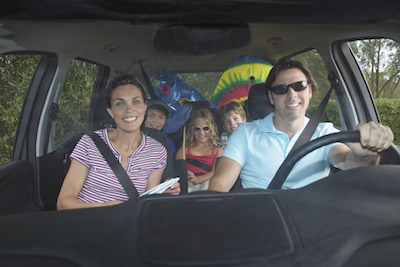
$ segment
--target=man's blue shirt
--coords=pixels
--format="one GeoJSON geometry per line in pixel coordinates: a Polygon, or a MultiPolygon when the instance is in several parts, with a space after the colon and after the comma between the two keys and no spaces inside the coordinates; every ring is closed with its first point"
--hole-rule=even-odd
{"type": "MultiPolygon", "coordinates": [[[[242,182],[243,188],[259,188],[266,189],[280,166],[281,165],[309,121],[308,117],[305,117],[303,128],[290,139],[286,134],[276,129],[273,122],[274,112],[263,119],[257,120],[250,122],[239,124],[238,128],[232,133],[224,150],[222,156],[230,158],[239,163],[242,167],[240,175],[242,182]]],[[[335,143],[316,150],[310,153],[300,160],[295,166],[288,177],[282,188],[299,188],[325,177],[329,175],[330,169],[330,164],[328,158],[328,154],[331,148],[338,144],[335,143]]],[[[339,131],[330,123],[320,123],[311,139],[312,140],[318,137],[339,131]]]]}

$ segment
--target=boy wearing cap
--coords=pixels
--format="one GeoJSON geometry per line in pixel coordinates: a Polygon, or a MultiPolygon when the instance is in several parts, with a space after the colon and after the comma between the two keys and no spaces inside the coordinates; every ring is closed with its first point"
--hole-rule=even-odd
{"type": "MultiPolygon", "coordinates": [[[[167,122],[168,115],[169,113],[167,104],[165,102],[155,99],[157,100],[149,100],[147,110],[147,117],[144,124],[145,127],[156,129],[162,131],[163,128],[167,122]]],[[[171,138],[167,136],[171,152],[173,158],[175,158],[176,148],[176,146],[174,142],[171,138]]]]}

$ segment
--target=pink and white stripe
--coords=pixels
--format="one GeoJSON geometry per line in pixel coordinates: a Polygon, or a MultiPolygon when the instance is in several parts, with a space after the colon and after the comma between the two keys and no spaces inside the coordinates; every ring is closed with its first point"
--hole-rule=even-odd
{"type": "MultiPolygon", "coordinates": [[[[115,175],[93,141],[89,136],[84,135],[77,144],[74,150],[71,154],[71,158],[76,160],[88,167],[89,171],[84,184],[78,196],[79,201],[90,203],[97,202],[104,202],[114,200],[119,200],[126,201],[128,197],[115,175]]],[[[143,139],[141,144],[129,158],[128,161],[127,173],[135,186],[139,194],[145,193],[148,177],[151,172],[166,169],[167,151],[163,145],[149,136],[143,134],[143,139]]],[[[107,131],[111,131],[114,129],[103,129],[96,132],[106,143],[111,149],[115,156],[121,161],[121,155],[114,147],[108,137],[107,131]]]]}

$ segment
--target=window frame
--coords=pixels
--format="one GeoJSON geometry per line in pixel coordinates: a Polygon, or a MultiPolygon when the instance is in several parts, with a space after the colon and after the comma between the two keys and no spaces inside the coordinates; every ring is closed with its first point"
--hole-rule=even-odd
{"type": "Polygon", "coordinates": [[[98,106],[102,105],[105,113],[105,100],[100,97],[98,92],[105,92],[106,85],[109,78],[110,70],[108,66],[86,59],[79,57],[64,57],[59,58],[59,65],[58,63],[56,74],[53,81],[51,90],[47,96],[45,106],[42,110],[41,121],[38,128],[40,129],[41,133],[38,137],[37,146],[36,148],[38,157],[42,156],[56,150],[57,147],[60,147],[72,140],[77,138],[75,137],[82,135],[78,130],[65,137],[55,141],[56,123],[50,118],[49,113],[52,104],[54,103],[58,104],[60,99],[63,86],[67,72],[73,60],[78,60],[87,62],[92,64],[96,64],[98,70],[93,87],[92,93],[90,97],[91,102],[89,106],[87,126],[86,127],[90,129],[94,129],[94,125],[101,124],[97,121],[101,120],[97,114],[98,106]],[[48,128],[50,129],[49,133],[45,134],[48,128]]]}
{"type": "Polygon", "coordinates": [[[24,101],[21,110],[14,142],[12,161],[19,160],[27,160],[32,163],[34,163],[36,158],[35,147],[36,141],[38,134],[38,127],[37,127],[47,94],[52,83],[53,78],[55,74],[58,60],[55,54],[46,52],[28,51],[17,51],[12,53],[7,53],[12,55],[25,54],[39,55],[41,56],[34,72],[30,83],[27,89],[24,101]]]}
{"type": "Polygon", "coordinates": [[[361,69],[354,54],[347,42],[355,40],[342,40],[333,44],[333,56],[335,60],[346,88],[349,95],[349,98],[353,105],[356,119],[356,120],[350,122],[353,129],[359,122],[365,123],[369,121],[380,122],[379,114],[373,98],[372,93],[361,69]]]}

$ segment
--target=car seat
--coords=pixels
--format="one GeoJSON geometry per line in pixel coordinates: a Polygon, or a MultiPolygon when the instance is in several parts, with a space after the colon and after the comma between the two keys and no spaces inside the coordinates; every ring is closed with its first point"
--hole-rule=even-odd
{"type": "Polygon", "coordinates": [[[264,118],[266,116],[272,112],[273,112],[273,106],[265,101],[264,95],[265,93],[265,83],[260,83],[262,84],[255,84],[250,88],[247,101],[246,100],[245,106],[246,114],[248,121],[250,121],[264,118]]]}
{"type": "Polygon", "coordinates": [[[165,169],[164,170],[161,180],[161,182],[165,181],[167,179],[176,177],[173,161],[173,159],[169,145],[167,137],[162,131],[150,128],[144,127],[141,130],[143,133],[155,139],[161,143],[167,150],[167,165],[165,169]]]}

